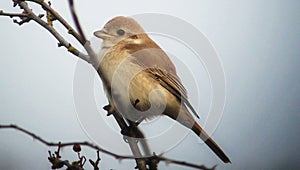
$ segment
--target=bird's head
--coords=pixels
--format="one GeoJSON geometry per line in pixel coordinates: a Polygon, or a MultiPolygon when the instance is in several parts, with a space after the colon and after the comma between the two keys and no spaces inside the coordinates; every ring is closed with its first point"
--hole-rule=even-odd
{"type": "Polygon", "coordinates": [[[115,45],[119,42],[126,39],[130,41],[129,37],[140,34],[144,32],[143,28],[133,19],[128,17],[120,16],[114,18],[107,22],[103,28],[101,30],[94,32],[94,35],[99,38],[103,39],[103,42],[102,47],[105,48],[109,48],[115,45]]]}

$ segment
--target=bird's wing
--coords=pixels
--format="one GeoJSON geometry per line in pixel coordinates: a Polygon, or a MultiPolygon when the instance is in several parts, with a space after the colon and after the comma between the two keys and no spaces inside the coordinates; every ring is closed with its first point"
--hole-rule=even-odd
{"type": "Polygon", "coordinates": [[[144,71],[148,72],[154,78],[159,81],[160,84],[174,95],[180,100],[183,101],[194,114],[198,119],[199,117],[199,116],[194,109],[188,100],[187,94],[185,88],[177,77],[167,72],[155,67],[151,67],[153,68],[148,68],[145,70],[144,71]]]}
{"type": "MultiPolygon", "coordinates": [[[[174,65],[168,56],[155,42],[148,38],[147,39],[147,47],[142,47],[141,44],[133,46],[131,44],[130,48],[127,48],[128,50],[130,49],[130,53],[132,57],[132,62],[137,64],[141,66],[143,70],[147,72],[159,81],[162,86],[168,90],[180,100],[184,102],[198,119],[199,117],[194,109],[188,100],[188,96],[186,90],[182,84],[179,77],[177,76],[176,69],[174,65]]],[[[141,36],[147,36],[145,35],[138,35],[141,36]]]]}
{"type": "Polygon", "coordinates": [[[176,69],[174,65],[166,53],[161,49],[157,46],[153,46],[155,47],[145,48],[139,49],[139,50],[132,53],[130,54],[134,57],[134,61],[132,62],[135,62],[142,66],[143,68],[156,67],[160,69],[165,70],[168,72],[177,76],[176,73],[176,69]]]}

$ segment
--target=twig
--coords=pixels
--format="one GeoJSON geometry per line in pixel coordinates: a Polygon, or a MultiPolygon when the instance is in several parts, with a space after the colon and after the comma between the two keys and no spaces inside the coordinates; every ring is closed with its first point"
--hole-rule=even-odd
{"type": "MultiPolygon", "coordinates": [[[[75,23],[78,23],[76,24],[77,30],[79,27],[80,34],[78,34],[72,26],[56,11],[48,4],[43,0],[27,0],[38,4],[42,6],[41,7],[49,13],[57,20],[67,29],[69,34],[73,35],[80,43],[85,49],[88,54],[88,56],[85,55],[81,53],[78,54],[80,55],[75,55],[82,59],[91,64],[97,70],[99,63],[97,56],[90,46],[90,42],[87,40],[86,39],[80,26],[75,10],[71,10],[73,16],[75,15],[77,19],[74,19],[75,23]]],[[[18,2],[15,3],[19,3],[19,1],[18,0],[13,0],[18,2]]],[[[101,74],[100,77],[102,77],[101,74]]]]}
{"type": "Polygon", "coordinates": [[[21,18],[24,17],[28,17],[28,14],[22,13],[9,13],[5,12],[2,10],[0,10],[0,16],[9,16],[10,18],[17,17],[21,18]]]}
{"type": "Polygon", "coordinates": [[[51,13],[52,16],[57,20],[67,29],[69,34],[73,35],[83,46],[85,43],[80,36],[66,20],[56,11],[48,4],[43,0],[28,0],[26,1],[30,1],[38,4],[41,5],[42,8],[50,13],[51,13]]]}
{"type": "MultiPolygon", "coordinates": [[[[63,143],[59,142],[55,143],[53,142],[49,142],[35,134],[27,130],[16,125],[10,124],[12,125],[1,125],[0,123],[0,129],[14,129],[19,131],[30,136],[34,139],[42,143],[47,146],[52,147],[59,147],[59,148],[71,146],[78,145],[89,147],[93,149],[98,150],[108,155],[112,156],[117,159],[135,159],[135,157],[129,156],[125,156],[116,154],[101,148],[98,146],[88,142],[73,142],[63,143]]],[[[211,170],[215,168],[215,166],[212,168],[208,168],[203,165],[198,165],[181,161],[171,159],[160,156],[159,156],[153,155],[155,156],[150,157],[150,159],[154,159],[157,161],[163,161],[169,164],[175,164],[190,167],[195,168],[201,170],[211,170]]],[[[58,155],[59,157],[59,152],[58,155]]]]}
{"type": "Polygon", "coordinates": [[[124,156],[116,154],[101,148],[100,147],[96,145],[85,141],[86,142],[73,142],[63,143],[57,142],[59,143],[49,142],[33,133],[27,130],[16,125],[10,124],[12,125],[0,125],[0,129],[10,128],[11,129],[15,129],[24,133],[30,136],[36,140],[37,140],[42,143],[48,146],[53,147],[57,147],[57,146],[61,147],[74,146],[75,144],[83,146],[86,146],[100,151],[104,153],[114,157],[117,159],[134,159],[134,157],[130,156],[124,156]]]}
{"type": "Polygon", "coordinates": [[[69,0],[68,3],[69,3],[69,7],[71,11],[72,17],[74,21],[76,27],[79,33],[79,34],[81,37],[82,42],[84,42],[85,44],[86,40],[86,39],[80,24],[79,20],[75,11],[74,2],[73,0],[69,0]]]}
{"type": "MultiPolygon", "coordinates": [[[[73,0],[69,0],[69,6],[73,19],[75,23],[75,25],[80,36],[81,36],[81,40],[82,44],[90,57],[90,62],[97,71],[99,66],[99,61],[97,55],[93,50],[90,45],[90,41],[89,41],[86,39],[81,27],[79,20],[75,11],[74,3],[73,0]]],[[[101,75],[104,75],[98,73],[100,77],[104,77],[101,75]]]]}
{"type": "Polygon", "coordinates": [[[171,163],[185,166],[194,168],[202,170],[216,170],[214,169],[218,166],[216,165],[211,168],[207,168],[206,166],[202,165],[196,165],[188,162],[175,160],[166,158],[161,156],[154,156],[150,158],[155,159],[157,159],[157,161],[163,161],[167,163],[171,163]]]}
{"type": "Polygon", "coordinates": [[[95,162],[93,160],[89,159],[90,164],[93,166],[94,170],[99,170],[99,169],[98,165],[101,159],[100,158],[99,150],[97,150],[97,158],[95,162]]]}
{"type": "Polygon", "coordinates": [[[18,1],[18,5],[28,14],[28,18],[29,18],[33,20],[39,24],[47,30],[59,41],[59,45],[62,46],[66,47],[68,50],[70,52],[76,56],[77,56],[86,61],[90,63],[89,58],[84,57],[84,55],[80,53],[81,52],[74,47],[61,36],[53,27],[47,24],[47,22],[43,21],[39,16],[35,15],[24,1],[20,1],[19,3],[18,1]]]}

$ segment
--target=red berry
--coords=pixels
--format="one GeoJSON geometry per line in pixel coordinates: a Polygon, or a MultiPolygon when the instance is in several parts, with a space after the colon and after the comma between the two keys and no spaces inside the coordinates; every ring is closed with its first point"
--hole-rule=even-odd
{"type": "Polygon", "coordinates": [[[73,147],[73,151],[76,152],[80,152],[81,150],[81,148],[79,144],[74,144],[73,147]]]}

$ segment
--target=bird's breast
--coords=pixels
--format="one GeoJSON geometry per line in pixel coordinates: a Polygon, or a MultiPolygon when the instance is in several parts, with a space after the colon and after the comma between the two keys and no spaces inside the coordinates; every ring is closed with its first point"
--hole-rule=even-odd
{"type": "Polygon", "coordinates": [[[130,82],[135,75],[142,70],[140,66],[132,62],[132,57],[134,57],[130,55],[127,50],[116,48],[118,47],[113,47],[106,51],[101,58],[98,71],[99,70],[100,70],[103,77],[106,81],[107,82],[103,83],[105,90],[110,89],[110,91],[105,93],[109,93],[110,97],[113,89],[114,94],[115,93],[123,93],[126,89],[130,83],[130,82]]]}

